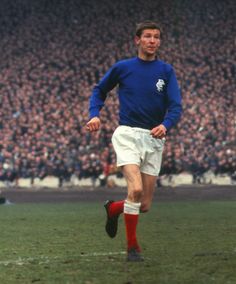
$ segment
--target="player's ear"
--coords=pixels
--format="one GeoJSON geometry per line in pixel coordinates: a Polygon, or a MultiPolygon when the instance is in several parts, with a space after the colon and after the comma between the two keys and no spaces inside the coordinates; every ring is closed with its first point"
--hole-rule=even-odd
{"type": "Polygon", "coordinates": [[[136,36],[135,35],[134,41],[137,46],[139,45],[140,41],[140,37],[136,36]]]}

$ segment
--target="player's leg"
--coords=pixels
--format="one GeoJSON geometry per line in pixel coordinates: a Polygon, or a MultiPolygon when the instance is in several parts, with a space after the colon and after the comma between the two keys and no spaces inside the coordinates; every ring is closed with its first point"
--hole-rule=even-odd
{"type": "Polygon", "coordinates": [[[164,147],[164,140],[157,139],[153,139],[149,134],[144,136],[143,137],[143,145],[146,147],[143,147],[143,156],[144,158],[140,167],[141,174],[143,187],[142,203],[141,208],[141,212],[146,212],[150,209],[153,197],[154,192],[156,187],[157,180],[161,167],[162,159],[162,155],[164,147]]]}
{"type": "Polygon", "coordinates": [[[157,177],[155,176],[143,173],[141,173],[142,179],[143,188],[143,192],[141,201],[141,205],[140,212],[144,213],[149,211],[152,201],[154,192],[156,187],[157,177]]]}
{"type": "Polygon", "coordinates": [[[124,203],[124,218],[126,230],[127,248],[128,255],[127,260],[130,261],[141,261],[143,260],[140,254],[140,247],[137,240],[136,231],[140,209],[142,196],[143,192],[142,179],[140,171],[139,166],[133,164],[131,165],[127,165],[123,166],[123,174],[126,180],[127,184],[128,193],[127,194],[127,198],[124,203]]]}
{"type": "Polygon", "coordinates": [[[138,165],[134,164],[129,164],[131,165],[124,165],[122,168],[123,173],[125,180],[126,178],[127,186],[127,191],[128,189],[127,195],[127,199],[129,202],[133,202],[135,203],[140,202],[143,194],[142,174],[140,173],[140,169],[138,165]]]}
{"type": "MultiPolygon", "coordinates": [[[[135,164],[139,162],[139,155],[135,145],[134,132],[132,128],[124,126],[119,126],[113,134],[112,138],[112,142],[117,158],[117,166],[123,168],[123,165],[130,164],[135,164]]],[[[107,200],[104,205],[106,212],[107,216],[106,225],[106,231],[108,235],[112,238],[116,236],[118,225],[118,220],[119,216],[124,210],[124,200],[116,201],[111,200],[107,200]]],[[[130,178],[129,169],[127,172],[127,176],[130,188],[132,188],[130,178]]],[[[140,172],[139,174],[139,181],[141,181],[140,172]]],[[[131,174],[133,177],[133,172],[131,168],[131,174]]]]}
{"type": "MultiPolygon", "coordinates": [[[[127,182],[128,191],[127,198],[127,202],[136,202],[140,201],[142,194],[142,178],[140,174],[139,167],[136,165],[125,165],[127,166],[123,166],[123,173],[125,178],[127,182]]],[[[125,200],[115,201],[111,200],[107,200],[104,205],[107,215],[107,219],[105,228],[108,235],[112,238],[113,238],[117,235],[118,221],[119,215],[124,212],[124,208],[125,200]]]]}

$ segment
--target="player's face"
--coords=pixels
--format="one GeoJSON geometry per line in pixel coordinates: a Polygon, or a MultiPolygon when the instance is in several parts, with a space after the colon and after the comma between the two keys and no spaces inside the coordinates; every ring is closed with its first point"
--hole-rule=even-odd
{"type": "Polygon", "coordinates": [[[145,29],[142,33],[140,37],[136,37],[135,40],[136,44],[138,47],[138,55],[141,59],[148,60],[152,60],[155,58],[156,54],[157,51],[160,45],[160,30],[156,29],[145,29]]]}

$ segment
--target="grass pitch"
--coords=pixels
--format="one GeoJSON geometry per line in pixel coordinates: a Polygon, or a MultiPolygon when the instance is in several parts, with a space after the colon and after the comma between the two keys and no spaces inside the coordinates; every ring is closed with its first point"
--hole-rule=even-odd
{"type": "Polygon", "coordinates": [[[101,203],[30,204],[18,204],[0,207],[1,240],[0,247],[0,284],[19,283],[76,283],[93,284],[97,283],[128,284],[145,283],[172,284],[184,283],[199,284],[230,284],[236,283],[236,201],[221,202],[178,202],[154,203],[151,211],[147,214],[141,214],[138,229],[138,235],[145,259],[145,263],[127,263],[125,251],[125,236],[123,217],[119,221],[119,231],[116,239],[109,239],[104,232],[105,212],[101,203]]]}

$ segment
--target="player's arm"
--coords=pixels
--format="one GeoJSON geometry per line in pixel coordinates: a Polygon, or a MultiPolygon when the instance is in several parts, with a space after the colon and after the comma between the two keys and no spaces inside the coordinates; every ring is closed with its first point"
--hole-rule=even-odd
{"type": "Polygon", "coordinates": [[[172,67],[171,68],[169,72],[169,76],[167,86],[167,110],[166,114],[162,123],[166,129],[167,131],[175,125],[176,125],[180,118],[182,113],[182,107],[180,90],[178,84],[175,73],[172,67]]]}
{"type": "Polygon", "coordinates": [[[100,127],[101,123],[99,117],[100,110],[103,108],[107,95],[107,93],[113,89],[118,83],[118,74],[117,69],[115,64],[105,75],[101,80],[94,88],[92,92],[92,94],[90,98],[89,111],[90,116],[89,121],[86,125],[87,130],[92,131],[97,131],[100,127]]]}
{"type": "Polygon", "coordinates": [[[172,67],[169,71],[169,77],[167,87],[167,92],[168,104],[166,114],[162,123],[162,124],[159,125],[151,129],[151,134],[154,138],[158,138],[161,139],[165,137],[167,133],[168,130],[176,124],[179,120],[181,116],[182,112],[181,96],[178,84],[175,73],[172,67]]]}

